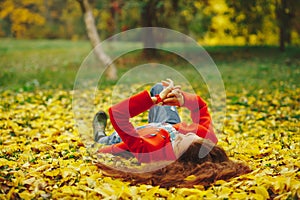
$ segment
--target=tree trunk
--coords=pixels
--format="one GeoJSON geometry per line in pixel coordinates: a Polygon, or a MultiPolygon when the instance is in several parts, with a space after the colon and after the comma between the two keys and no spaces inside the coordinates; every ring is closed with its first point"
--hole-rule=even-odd
{"type": "MultiPolygon", "coordinates": [[[[157,1],[149,0],[142,5],[141,16],[141,21],[142,27],[153,27],[154,25],[153,21],[155,21],[155,7],[157,3],[157,1]]],[[[142,35],[143,38],[142,38],[144,45],[144,47],[148,47],[143,49],[143,53],[142,53],[145,58],[152,58],[157,55],[155,47],[156,47],[156,43],[154,37],[154,33],[153,35],[152,29],[146,29],[148,30],[143,30],[142,35]],[[153,48],[151,48],[149,49],[149,46],[153,48]]]]}
{"type": "Polygon", "coordinates": [[[280,26],[279,29],[279,45],[280,51],[283,51],[281,52],[285,51],[285,30],[283,26],[280,26]]]}
{"type": "Polygon", "coordinates": [[[117,69],[115,65],[113,64],[111,59],[104,51],[101,46],[96,46],[101,42],[95,23],[94,17],[91,9],[88,0],[77,0],[79,3],[84,16],[84,20],[86,27],[88,36],[91,43],[94,48],[94,52],[97,58],[101,61],[102,61],[105,66],[109,64],[109,66],[106,73],[108,79],[112,80],[116,80],[117,78],[117,69]]]}
{"type": "Polygon", "coordinates": [[[292,2],[293,0],[290,1],[286,0],[276,0],[276,15],[279,27],[279,43],[280,49],[281,51],[285,51],[285,44],[287,43],[291,43],[291,21],[294,15],[291,10],[292,10],[293,6],[292,2]]]}

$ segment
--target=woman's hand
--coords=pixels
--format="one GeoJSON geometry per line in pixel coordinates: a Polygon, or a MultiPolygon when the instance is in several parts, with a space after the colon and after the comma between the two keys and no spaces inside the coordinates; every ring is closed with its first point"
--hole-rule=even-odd
{"type": "Polygon", "coordinates": [[[182,106],[184,103],[184,98],[182,94],[182,91],[180,86],[176,86],[170,91],[172,92],[169,92],[167,96],[163,101],[163,105],[178,106],[182,106]]]}
{"type": "Polygon", "coordinates": [[[161,91],[159,95],[162,100],[166,99],[168,94],[174,89],[174,82],[170,79],[166,79],[168,80],[162,81],[162,84],[165,88],[161,91]]]}
{"type": "Polygon", "coordinates": [[[181,86],[180,85],[174,86],[174,84],[172,80],[171,79],[167,79],[167,81],[162,81],[163,86],[167,87],[161,92],[165,92],[162,94],[164,95],[162,99],[163,101],[163,105],[178,106],[182,106],[184,103],[184,98],[182,94],[181,86]],[[164,94],[167,93],[166,95],[164,94]]]}
{"type": "Polygon", "coordinates": [[[174,86],[174,84],[172,80],[171,79],[167,79],[167,80],[162,81],[162,85],[164,86],[164,89],[158,94],[152,97],[151,98],[154,104],[163,105],[164,98],[165,99],[166,99],[168,94],[173,90],[174,86]]]}
{"type": "Polygon", "coordinates": [[[176,85],[178,86],[174,86],[174,82],[170,79],[169,79],[162,81],[162,84],[165,88],[161,91],[159,95],[157,95],[154,97],[152,97],[152,101],[156,104],[164,105],[177,106],[182,106],[184,103],[184,98],[182,94],[181,87],[182,86],[176,85]]]}

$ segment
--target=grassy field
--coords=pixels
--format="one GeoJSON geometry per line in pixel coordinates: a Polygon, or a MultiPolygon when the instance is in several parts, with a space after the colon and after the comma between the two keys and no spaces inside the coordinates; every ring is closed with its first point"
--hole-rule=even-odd
{"type": "MultiPolygon", "coordinates": [[[[300,48],[289,47],[283,54],[275,47],[205,47],[217,65],[225,85],[226,99],[218,99],[226,102],[226,114],[224,119],[217,109],[211,114],[217,123],[222,122],[224,126],[216,130],[220,145],[224,148],[230,159],[245,163],[251,168],[252,172],[226,181],[220,180],[207,187],[198,184],[193,188],[166,188],[150,185],[134,185],[105,175],[94,164],[98,162],[125,167],[138,163],[133,159],[126,159],[115,156],[103,155],[99,157],[88,147],[86,142],[92,142],[91,121],[96,110],[102,109],[107,110],[113,100],[112,91],[121,97],[130,95],[131,91],[123,87],[113,88],[116,82],[108,81],[101,86],[105,87],[95,95],[93,90],[85,90],[79,93],[81,100],[75,105],[80,113],[80,123],[74,119],[73,100],[74,95],[73,86],[77,72],[81,64],[90,51],[90,46],[87,41],[39,40],[31,41],[0,39],[0,199],[53,199],[66,198],[89,199],[230,199],[300,199],[300,165],[299,161],[300,147],[300,95],[300,48]],[[81,131],[77,130],[84,119],[88,124],[88,129],[81,131]],[[84,109],[87,104],[95,105],[95,110],[84,109]]],[[[139,57],[139,52],[135,52],[116,61],[119,77],[126,74],[134,66],[153,61],[139,57]]],[[[188,80],[193,80],[192,84],[198,87],[198,80],[194,78],[194,71],[185,63],[180,60],[162,53],[160,59],[164,63],[185,74],[188,80]]],[[[136,126],[147,122],[147,112],[134,118],[133,122],[136,126]]],[[[109,122],[106,133],[110,133],[114,130],[109,122]]],[[[188,115],[182,115],[183,120],[187,119],[188,115]]],[[[194,177],[187,177],[190,181],[194,177]]]]}
{"type": "Polygon", "coordinates": [[[34,87],[49,88],[61,87],[70,89],[78,69],[85,56],[89,53],[90,47],[88,42],[78,42],[62,41],[58,40],[54,41],[45,40],[29,41],[2,39],[0,49],[1,76],[0,84],[2,89],[17,89],[22,88],[26,90],[32,90],[34,87]]]}
{"type": "MultiPolygon", "coordinates": [[[[1,90],[10,89],[16,90],[22,88],[25,90],[31,90],[36,87],[41,88],[57,88],[72,89],[76,74],[81,64],[91,51],[91,47],[88,41],[79,41],[75,42],[60,40],[38,40],[34,41],[20,40],[1,39],[0,52],[0,86],[1,90]]],[[[239,90],[243,88],[250,88],[254,90],[261,88],[269,89],[279,87],[294,87],[299,86],[300,62],[300,48],[294,47],[288,48],[286,52],[282,53],[275,47],[204,47],[208,52],[217,65],[221,73],[226,88],[230,90],[234,88],[239,90]]],[[[142,59],[136,59],[136,54],[133,54],[126,58],[120,58],[121,62],[117,62],[120,76],[133,66],[146,62],[142,59]]],[[[177,62],[172,59],[163,61],[168,65],[181,70],[190,70],[181,62],[177,62]]]]}

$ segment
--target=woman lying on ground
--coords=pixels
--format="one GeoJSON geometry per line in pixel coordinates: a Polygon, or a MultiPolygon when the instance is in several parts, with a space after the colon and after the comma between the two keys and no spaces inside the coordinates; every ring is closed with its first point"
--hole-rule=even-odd
{"type": "Polygon", "coordinates": [[[211,118],[206,103],[200,96],[182,91],[180,86],[174,86],[173,81],[169,79],[153,86],[149,95],[148,91],[144,91],[132,96],[109,108],[109,114],[110,120],[115,130],[113,134],[106,136],[104,129],[105,129],[107,117],[104,111],[100,111],[95,115],[93,123],[95,141],[99,143],[109,145],[99,149],[98,153],[107,153],[121,155],[125,152],[129,152],[133,156],[141,163],[152,163],[164,161],[169,161],[168,165],[156,170],[142,173],[127,172],[115,169],[100,163],[98,165],[106,174],[129,181],[133,184],[142,183],[146,184],[159,185],[162,187],[191,187],[194,185],[208,185],[219,179],[225,180],[249,172],[249,168],[243,164],[231,161],[227,156],[224,150],[216,144],[218,140],[213,130],[211,118]],[[149,110],[148,121],[150,123],[144,126],[135,128],[130,122],[130,118],[149,110]],[[192,124],[181,122],[176,106],[188,108],[191,113],[192,124]],[[186,179],[189,175],[194,175],[192,179],[186,179]]]}

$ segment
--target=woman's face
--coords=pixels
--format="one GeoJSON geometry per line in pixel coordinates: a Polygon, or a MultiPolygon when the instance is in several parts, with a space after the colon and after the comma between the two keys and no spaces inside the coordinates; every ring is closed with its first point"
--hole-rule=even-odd
{"type": "Polygon", "coordinates": [[[201,138],[194,133],[190,133],[184,134],[179,133],[176,137],[175,142],[174,140],[174,145],[173,149],[176,156],[178,158],[187,150],[192,143],[197,141],[197,140],[201,141],[204,139],[202,138],[201,138]]]}

